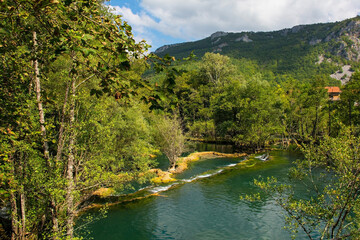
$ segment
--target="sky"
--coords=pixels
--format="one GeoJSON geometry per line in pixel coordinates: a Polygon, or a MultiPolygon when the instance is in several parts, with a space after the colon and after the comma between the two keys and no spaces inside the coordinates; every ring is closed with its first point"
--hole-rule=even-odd
{"type": "Polygon", "coordinates": [[[132,27],[133,33],[137,41],[146,40],[148,44],[152,45],[151,51],[155,51],[158,48],[164,45],[199,40],[205,38],[218,31],[232,32],[255,31],[273,31],[291,27],[302,24],[322,23],[329,22],[341,21],[345,19],[354,17],[360,14],[360,0],[112,0],[107,2],[113,9],[114,13],[122,15],[123,20],[127,21],[132,27]]]}

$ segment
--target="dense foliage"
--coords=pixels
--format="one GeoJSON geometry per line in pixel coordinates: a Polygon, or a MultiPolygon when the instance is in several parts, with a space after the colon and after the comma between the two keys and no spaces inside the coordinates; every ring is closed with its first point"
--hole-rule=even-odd
{"type": "Polygon", "coordinates": [[[150,157],[157,149],[153,141],[147,105],[138,100],[152,89],[140,77],[147,63],[141,58],[148,47],[144,42],[136,43],[131,32],[131,27],[117,16],[111,14],[101,2],[96,0],[72,1],[40,1],[13,0],[1,2],[1,68],[0,73],[1,91],[1,140],[1,206],[6,212],[2,219],[6,234],[13,239],[37,238],[42,239],[74,238],[74,218],[80,209],[81,204],[98,188],[112,186],[121,189],[126,183],[135,179],[145,180],[147,170],[155,163],[150,157]]]}
{"type": "MultiPolygon", "coordinates": [[[[171,91],[174,93],[167,96],[161,94],[162,108],[170,110],[178,107],[185,130],[189,132],[192,137],[213,140],[222,140],[232,142],[241,147],[256,149],[281,139],[285,144],[293,141],[301,143],[308,142],[312,139],[318,139],[326,135],[337,136],[341,124],[354,126],[354,132],[358,131],[359,119],[357,113],[358,109],[356,84],[358,83],[358,73],[354,74],[350,83],[343,88],[342,101],[329,101],[329,96],[325,87],[332,86],[333,81],[320,75],[305,81],[297,79],[287,75],[277,74],[265,69],[253,62],[245,59],[235,60],[223,55],[212,53],[206,53],[200,61],[193,61],[175,66],[178,75],[172,77],[171,91]],[[351,100],[346,100],[351,96],[351,100]]],[[[165,89],[169,88],[169,76],[159,75],[153,79],[159,87],[165,89]]]]}
{"type": "Polygon", "coordinates": [[[359,185],[359,157],[360,139],[352,135],[349,128],[345,128],[336,138],[326,136],[318,145],[313,143],[306,146],[302,149],[305,156],[304,160],[297,160],[296,165],[291,172],[291,178],[296,181],[293,186],[278,183],[274,177],[266,180],[255,180],[255,185],[259,186],[264,192],[272,196],[277,203],[284,209],[287,214],[286,219],[287,227],[291,232],[294,239],[299,230],[304,231],[309,239],[358,239],[360,231],[360,205],[359,196],[360,192],[359,185]],[[297,196],[294,192],[294,187],[300,183],[304,184],[309,192],[309,196],[297,196]]]}
{"type": "MultiPolygon", "coordinates": [[[[120,190],[135,181],[146,182],[151,175],[149,169],[157,165],[152,155],[162,152],[169,158],[172,168],[176,167],[176,161],[184,149],[184,131],[192,138],[227,141],[247,150],[258,150],[271,143],[280,143],[285,146],[291,142],[306,143],[338,136],[343,124],[349,126],[353,135],[359,134],[360,113],[359,104],[359,92],[360,74],[356,73],[343,89],[340,102],[329,101],[325,86],[339,83],[329,79],[329,73],[337,69],[336,64],[326,62],[315,64],[316,49],[309,49],[294,38],[296,49],[286,45],[288,40],[271,42],[285,46],[284,51],[279,53],[262,48],[257,52],[249,52],[236,58],[204,51],[201,59],[176,62],[174,57],[166,56],[162,59],[152,54],[145,56],[148,47],[145,42],[136,43],[131,32],[131,27],[118,16],[113,15],[99,0],[43,0],[39,1],[21,0],[0,1],[1,38],[0,47],[0,181],[0,206],[5,212],[1,217],[4,236],[13,239],[72,239],[76,237],[74,230],[74,219],[94,192],[102,187],[111,187],[120,190]],[[281,56],[276,60],[272,61],[271,56],[281,56]],[[146,71],[150,65],[156,70],[146,71]]],[[[247,37],[267,38],[261,34],[247,37]]]]}

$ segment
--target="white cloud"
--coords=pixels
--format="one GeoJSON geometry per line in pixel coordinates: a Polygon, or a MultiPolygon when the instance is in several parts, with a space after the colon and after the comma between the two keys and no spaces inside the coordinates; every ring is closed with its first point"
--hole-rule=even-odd
{"type": "Polygon", "coordinates": [[[159,29],[167,32],[173,36],[178,37],[182,36],[188,38],[193,38],[204,37],[217,30],[232,31],[236,31],[251,30],[255,31],[262,30],[274,30],[301,24],[342,20],[348,18],[356,16],[360,9],[360,1],[356,0],[345,0],[341,1],[335,0],[247,0],[164,0],[143,0],[142,3],[143,8],[154,16],[157,16],[160,20],[158,24],[159,29]]]}
{"type": "Polygon", "coordinates": [[[348,18],[355,17],[360,11],[360,0],[354,0],[260,0],[155,0],[143,0],[139,3],[143,11],[139,13],[135,14],[128,8],[124,7],[116,7],[116,11],[122,15],[138,33],[148,35],[150,30],[156,30],[161,32],[166,35],[185,40],[192,40],[205,37],[216,31],[230,31],[234,32],[247,31],[264,31],[277,30],[290,27],[301,24],[339,21],[348,18]]]}
{"type": "Polygon", "coordinates": [[[155,28],[157,24],[151,17],[144,12],[142,12],[139,14],[134,14],[131,9],[126,7],[112,6],[113,9],[115,14],[122,15],[125,20],[134,28],[135,27],[138,32],[144,32],[148,31],[145,29],[150,28],[155,28]]]}
{"type": "Polygon", "coordinates": [[[115,6],[111,6],[112,9],[113,7],[113,12],[118,15],[121,15],[125,21],[126,20],[129,23],[133,30],[134,38],[136,42],[139,42],[145,39],[148,44],[152,45],[152,41],[155,37],[152,32],[151,29],[155,29],[157,25],[156,21],[151,17],[144,12],[142,12],[139,14],[135,14],[130,8],[126,7],[115,6]]]}

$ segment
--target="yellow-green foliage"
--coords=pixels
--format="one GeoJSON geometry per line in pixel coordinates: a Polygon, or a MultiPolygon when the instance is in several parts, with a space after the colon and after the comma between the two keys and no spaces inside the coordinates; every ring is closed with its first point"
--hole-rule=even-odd
{"type": "Polygon", "coordinates": [[[172,179],[172,174],[170,172],[159,170],[161,169],[154,169],[149,171],[156,173],[156,177],[152,178],[151,181],[152,183],[156,184],[167,183],[171,182],[176,181],[173,177],[172,179]]]}
{"type": "Polygon", "coordinates": [[[175,181],[177,181],[173,178],[160,177],[156,177],[150,180],[155,184],[167,183],[175,181]]]}
{"type": "Polygon", "coordinates": [[[101,188],[97,190],[92,194],[95,195],[96,195],[102,198],[104,198],[108,197],[116,191],[112,188],[101,188]]]}

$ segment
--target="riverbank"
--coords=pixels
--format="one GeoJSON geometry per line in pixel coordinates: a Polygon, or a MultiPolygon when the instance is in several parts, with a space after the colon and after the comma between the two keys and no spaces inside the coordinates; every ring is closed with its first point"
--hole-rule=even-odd
{"type": "MultiPolygon", "coordinates": [[[[179,158],[176,167],[174,171],[163,171],[160,169],[153,169],[149,170],[148,174],[154,174],[157,176],[151,179],[152,184],[137,191],[132,193],[118,195],[113,188],[102,188],[97,190],[78,213],[80,215],[89,210],[104,207],[104,206],[109,207],[118,205],[119,204],[133,202],[155,196],[166,197],[160,193],[171,188],[177,187],[187,182],[191,182],[198,179],[215,175],[222,172],[229,167],[239,169],[251,169],[255,168],[263,163],[269,161],[263,161],[256,158],[255,154],[239,153],[230,154],[211,151],[206,152],[195,152],[186,157],[179,158]],[[245,159],[235,164],[229,164],[222,167],[224,168],[212,173],[199,174],[199,176],[195,176],[185,180],[176,178],[178,174],[180,175],[186,171],[191,163],[201,160],[221,159],[222,158],[226,159],[237,158],[241,158],[244,157],[245,159]]],[[[272,156],[268,159],[271,160],[272,156]]]]}
{"type": "MultiPolygon", "coordinates": [[[[171,171],[164,171],[160,169],[151,169],[148,173],[156,175],[151,179],[151,184],[158,185],[165,184],[177,181],[174,177],[188,169],[190,163],[204,159],[221,158],[240,158],[248,155],[245,153],[232,153],[234,154],[216,152],[212,151],[205,152],[198,152],[192,153],[188,156],[179,158],[177,162],[175,170],[171,171]]],[[[129,202],[139,200],[151,196],[157,196],[157,193],[143,195],[141,190],[134,193],[127,194],[119,196],[114,195],[116,191],[112,188],[100,188],[93,192],[89,202],[93,202],[92,203],[83,208],[80,212],[84,212],[90,209],[95,208],[103,207],[105,205],[109,206],[118,204],[124,202],[129,202]]]]}

